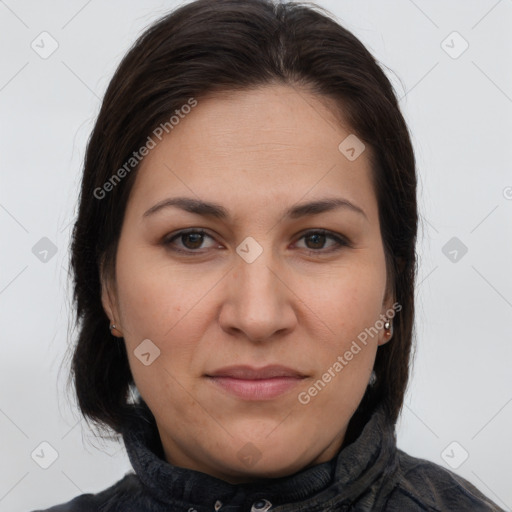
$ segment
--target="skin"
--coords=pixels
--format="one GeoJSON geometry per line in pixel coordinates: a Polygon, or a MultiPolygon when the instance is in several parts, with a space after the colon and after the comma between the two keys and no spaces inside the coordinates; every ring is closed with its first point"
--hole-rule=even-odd
{"type": "Polygon", "coordinates": [[[337,147],[352,131],[333,116],[333,106],[304,90],[274,85],[258,89],[199,99],[197,106],[143,159],[128,202],[117,253],[115,282],[103,282],[102,301],[106,312],[124,338],[135,385],[155,416],[167,462],[200,471],[233,483],[284,476],[331,459],[341,447],[349,421],[364,395],[379,345],[387,342],[384,330],[369,338],[367,344],[306,406],[298,401],[298,393],[308,389],[346,352],[364,329],[374,325],[392,306],[394,298],[386,296],[386,268],[375,193],[370,178],[369,147],[354,161],[349,161],[337,147]],[[246,401],[222,391],[204,376],[221,367],[242,364],[262,367],[268,364],[283,364],[307,375],[293,390],[267,401],[246,401]],[[143,213],[163,199],[182,196],[221,203],[232,214],[229,220],[209,218],[170,206],[144,218],[143,213]],[[283,211],[293,205],[326,197],[341,197],[360,207],[367,216],[344,208],[292,220],[283,218],[283,211]],[[264,251],[251,264],[238,255],[235,249],[250,235],[264,251]],[[146,367],[133,353],[145,338],[159,348],[161,355],[146,367]],[[338,246],[334,238],[303,236],[313,229],[326,229],[349,239],[351,246],[338,246]],[[190,228],[206,229],[208,237],[181,236],[164,245],[178,231],[190,228]],[[250,465],[239,453],[248,442],[254,457],[250,465]],[[190,252],[186,255],[173,251],[172,247],[190,252]]]}

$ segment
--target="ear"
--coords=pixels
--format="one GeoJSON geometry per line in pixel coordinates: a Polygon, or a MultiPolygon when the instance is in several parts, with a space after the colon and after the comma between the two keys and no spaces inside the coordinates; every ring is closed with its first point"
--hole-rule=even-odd
{"type": "Polygon", "coordinates": [[[118,324],[119,314],[118,316],[117,296],[114,291],[114,287],[112,282],[110,276],[107,276],[104,270],[104,261],[102,258],[100,265],[101,300],[105,312],[109,319],[111,324],[118,324]]]}
{"type": "Polygon", "coordinates": [[[387,331],[384,327],[380,330],[378,340],[378,346],[383,345],[387,343],[392,340],[393,336],[393,330],[395,319],[396,313],[401,310],[401,306],[395,301],[395,297],[393,292],[387,287],[384,299],[382,305],[381,315],[380,318],[384,323],[387,319],[391,324],[391,330],[387,331]]]}

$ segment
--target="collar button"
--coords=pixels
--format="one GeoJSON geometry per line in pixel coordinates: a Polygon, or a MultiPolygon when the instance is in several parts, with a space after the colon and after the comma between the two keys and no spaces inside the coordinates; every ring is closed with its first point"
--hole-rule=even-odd
{"type": "Polygon", "coordinates": [[[253,503],[252,507],[251,508],[251,512],[266,512],[270,510],[272,506],[272,503],[267,500],[263,499],[265,500],[259,500],[253,503]]]}

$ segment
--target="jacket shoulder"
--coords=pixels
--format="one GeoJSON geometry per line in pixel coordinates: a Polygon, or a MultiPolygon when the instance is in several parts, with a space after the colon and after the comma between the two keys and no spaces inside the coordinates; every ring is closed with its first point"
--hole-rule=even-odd
{"type": "Polygon", "coordinates": [[[440,512],[448,510],[452,512],[464,512],[468,510],[476,512],[504,512],[471,483],[462,477],[447,469],[429,460],[414,457],[399,449],[397,450],[398,460],[397,482],[384,507],[385,512],[392,512],[404,510],[413,511],[418,511],[440,512]]]}
{"type": "Polygon", "coordinates": [[[43,510],[35,510],[32,512],[100,512],[115,511],[114,507],[118,502],[119,498],[134,494],[140,489],[140,485],[135,473],[127,473],[122,479],[110,487],[96,494],[89,493],[78,496],[68,502],[59,504],[43,510]]]}

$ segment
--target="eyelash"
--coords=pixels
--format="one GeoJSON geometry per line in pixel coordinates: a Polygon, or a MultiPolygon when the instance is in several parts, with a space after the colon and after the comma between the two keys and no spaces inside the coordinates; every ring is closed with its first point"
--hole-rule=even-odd
{"type": "MultiPolygon", "coordinates": [[[[305,232],[298,240],[316,234],[325,235],[329,238],[333,239],[336,242],[337,246],[328,250],[324,250],[320,249],[316,250],[312,249],[305,249],[307,253],[311,255],[328,254],[339,251],[344,247],[351,247],[350,242],[344,237],[335,234],[325,229],[316,229],[305,232]]],[[[178,253],[189,255],[200,254],[198,250],[190,250],[192,249],[185,250],[172,247],[172,242],[182,236],[189,234],[198,234],[214,238],[203,229],[190,229],[188,230],[183,230],[171,236],[164,239],[163,244],[171,250],[178,253]]]]}

